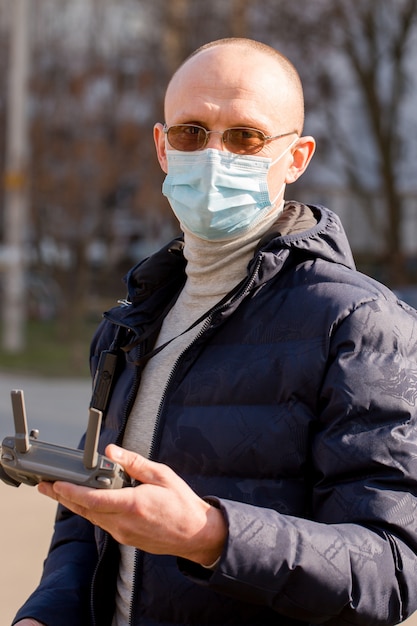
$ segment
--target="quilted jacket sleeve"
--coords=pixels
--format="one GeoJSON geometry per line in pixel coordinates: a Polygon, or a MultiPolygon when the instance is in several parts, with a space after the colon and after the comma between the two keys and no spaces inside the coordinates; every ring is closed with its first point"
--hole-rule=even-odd
{"type": "Polygon", "coordinates": [[[188,575],[220,592],[272,607],[280,614],[311,623],[370,625],[395,624],[409,616],[417,607],[417,332],[416,315],[407,313],[393,301],[363,304],[335,323],[328,338],[328,357],[317,399],[317,428],[313,437],[310,464],[312,513],[310,519],[292,517],[276,511],[225,500],[216,500],[223,511],[229,527],[228,541],[219,564],[211,576],[185,562],[181,564],[188,575]],[[393,313],[398,324],[392,327],[393,313]]]}

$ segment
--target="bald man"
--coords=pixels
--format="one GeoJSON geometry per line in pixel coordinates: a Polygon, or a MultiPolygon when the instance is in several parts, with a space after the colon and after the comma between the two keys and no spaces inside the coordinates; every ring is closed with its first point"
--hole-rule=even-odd
{"type": "Polygon", "coordinates": [[[303,94],[298,74],[290,62],[272,48],[248,39],[225,39],[201,47],[182,64],[167,87],[164,122],[153,127],[157,156],[166,177],[162,188],[184,234],[128,272],[128,300],[107,313],[92,342],[91,361],[94,374],[101,352],[110,349],[117,357],[117,366],[105,411],[100,450],[124,466],[135,485],[121,490],[94,490],[65,483],[41,484],[38,490],[60,503],[54,537],[39,587],[20,610],[15,623],[53,626],[260,625],[290,626],[313,623],[370,625],[399,623],[417,608],[417,523],[417,433],[416,428],[417,316],[383,286],[357,272],[340,220],[327,208],[284,201],[285,187],[303,174],[315,150],[314,138],[303,135],[303,94]]]}

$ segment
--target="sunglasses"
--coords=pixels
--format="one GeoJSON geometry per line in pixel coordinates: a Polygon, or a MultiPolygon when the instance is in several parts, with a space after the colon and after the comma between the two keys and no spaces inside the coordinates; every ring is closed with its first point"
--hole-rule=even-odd
{"type": "Polygon", "coordinates": [[[204,149],[208,142],[210,134],[220,134],[222,137],[222,141],[228,151],[237,154],[249,155],[259,153],[267,142],[297,133],[297,131],[293,131],[273,136],[269,136],[259,130],[243,127],[230,128],[223,131],[208,131],[204,127],[193,124],[179,124],[168,127],[164,125],[164,131],[171,147],[177,150],[191,152],[204,149]]]}

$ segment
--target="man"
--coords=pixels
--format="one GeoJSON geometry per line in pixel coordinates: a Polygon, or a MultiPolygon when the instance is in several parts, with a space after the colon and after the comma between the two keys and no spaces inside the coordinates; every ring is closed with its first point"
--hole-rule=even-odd
{"type": "Polygon", "coordinates": [[[101,450],[123,465],[137,486],[120,490],[93,490],[64,483],[42,484],[39,491],[61,502],[55,534],[40,586],[18,614],[15,624],[58,626],[97,624],[101,626],[211,624],[291,625],[314,623],[371,625],[398,623],[417,609],[417,433],[416,428],[417,316],[386,288],[355,271],[351,253],[338,217],[325,208],[284,201],[284,189],[304,172],[315,150],[314,138],[303,136],[303,98],[299,77],[290,62],[268,46],[249,40],[229,39],[208,44],[189,57],[173,76],[165,97],[165,124],[157,123],[153,132],[159,161],[167,176],[163,188],[185,235],[134,268],[127,277],[129,300],[106,314],[92,345],[92,373],[103,350],[110,350],[118,359],[101,438],[101,450]]]}

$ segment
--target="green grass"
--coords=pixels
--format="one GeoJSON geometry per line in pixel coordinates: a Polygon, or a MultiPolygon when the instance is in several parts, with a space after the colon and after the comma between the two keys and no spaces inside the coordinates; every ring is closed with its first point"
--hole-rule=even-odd
{"type": "Polygon", "coordinates": [[[46,377],[67,377],[76,378],[89,376],[89,345],[97,322],[84,322],[82,328],[64,328],[55,321],[42,322],[38,321],[29,321],[26,330],[25,350],[17,354],[6,352],[0,345],[0,371],[7,372],[19,372],[23,374],[34,375],[46,377]]]}

